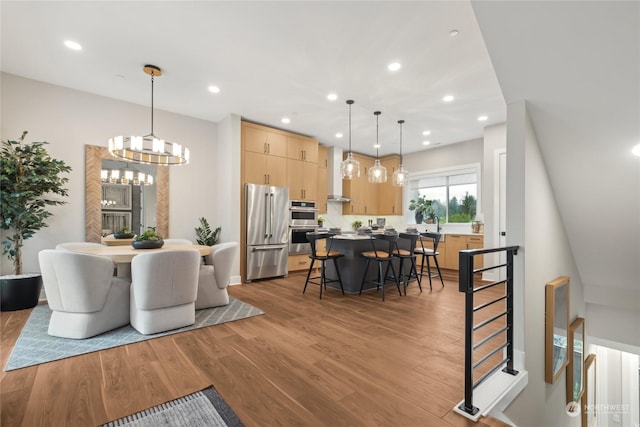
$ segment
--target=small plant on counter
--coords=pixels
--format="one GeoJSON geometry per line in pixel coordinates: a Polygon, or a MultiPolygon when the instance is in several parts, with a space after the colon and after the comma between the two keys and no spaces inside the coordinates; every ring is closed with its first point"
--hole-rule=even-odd
{"type": "Polygon", "coordinates": [[[219,237],[221,231],[221,227],[217,227],[215,230],[211,230],[211,228],[206,218],[202,217],[199,219],[200,223],[200,227],[196,227],[195,230],[197,239],[196,240],[199,245],[213,246],[218,243],[219,237]]]}
{"type": "Polygon", "coordinates": [[[362,222],[360,220],[356,220],[352,222],[352,227],[356,232],[361,226],[362,228],[362,222]]]}
{"type": "Polygon", "coordinates": [[[156,227],[149,227],[148,229],[141,234],[135,237],[135,241],[156,241],[163,240],[161,236],[157,235],[155,228],[156,227]]]}
{"type": "Polygon", "coordinates": [[[324,222],[326,221],[324,217],[320,216],[319,216],[317,220],[319,226],[322,227],[324,222]]]}
{"type": "Polygon", "coordinates": [[[409,210],[415,211],[415,216],[416,224],[421,224],[424,218],[432,218],[434,214],[432,207],[432,200],[428,200],[425,196],[420,196],[416,199],[410,200],[409,206],[409,210]]]}

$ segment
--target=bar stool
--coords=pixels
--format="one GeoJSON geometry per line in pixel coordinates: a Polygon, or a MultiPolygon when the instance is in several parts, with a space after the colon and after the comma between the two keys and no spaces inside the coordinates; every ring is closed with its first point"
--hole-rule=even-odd
{"type": "Polygon", "coordinates": [[[361,294],[366,281],[366,277],[371,261],[376,261],[378,269],[377,280],[374,282],[368,281],[377,285],[377,289],[382,288],[382,299],[384,302],[384,288],[387,281],[390,280],[388,277],[389,268],[393,274],[393,279],[401,297],[402,293],[400,289],[398,277],[395,272],[392,261],[394,260],[393,252],[396,247],[396,243],[398,238],[398,234],[374,234],[371,240],[372,250],[360,253],[367,261],[364,271],[359,294],[361,294]],[[386,249],[376,249],[375,240],[384,240],[386,243],[386,249]],[[382,270],[383,264],[387,264],[384,276],[382,270]]]}
{"type": "Polygon", "coordinates": [[[344,256],[343,252],[331,251],[331,245],[332,241],[331,237],[335,235],[335,233],[327,233],[307,232],[306,237],[310,244],[312,252],[308,257],[312,260],[308,272],[303,291],[304,294],[309,283],[320,285],[320,299],[322,299],[323,286],[326,290],[326,283],[338,282],[340,286],[343,295],[344,295],[344,291],[339,269],[337,259],[344,256]],[[333,260],[338,279],[326,279],[325,266],[328,260],[333,260]],[[324,240],[325,238],[329,241],[328,245],[325,251],[318,251],[316,244],[318,240],[324,240]],[[316,260],[321,262],[320,276],[310,277],[316,260]],[[319,282],[313,281],[319,279],[321,280],[319,282]]]}
{"type": "Polygon", "coordinates": [[[417,273],[416,262],[416,255],[415,251],[417,242],[420,236],[416,231],[415,233],[400,233],[396,247],[393,252],[394,256],[400,259],[399,272],[400,280],[403,284],[404,290],[404,294],[406,297],[406,292],[409,281],[413,278],[415,278],[419,286],[420,292],[422,292],[421,281],[421,276],[417,273]],[[410,262],[408,275],[404,274],[403,264],[406,259],[410,262]],[[400,248],[400,244],[403,241],[409,241],[408,249],[400,248]]]}
{"type": "Polygon", "coordinates": [[[424,274],[424,265],[426,260],[427,268],[427,273],[429,280],[430,290],[432,290],[432,277],[439,277],[443,288],[444,284],[439,265],[437,257],[438,253],[437,248],[441,237],[441,233],[425,232],[419,234],[424,238],[420,240],[420,247],[415,248],[414,252],[422,255],[421,264],[421,270],[419,274],[422,278],[424,274]],[[431,273],[430,258],[433,257],[437,271],[437,273],[431,273]],[[433,248],[425,247],[424,244],[424,239],[427,239],[432,241],[433,248]]]}

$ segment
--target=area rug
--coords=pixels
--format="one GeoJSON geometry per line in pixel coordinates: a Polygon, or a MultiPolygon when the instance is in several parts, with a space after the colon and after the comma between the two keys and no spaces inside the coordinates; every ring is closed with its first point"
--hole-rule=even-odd
{"type": "Polygon", "coordinates": [[[100,427],[132,426],[139,427],[174,426],[218,426],[239,427],[244,425],[212,386],[203,390],[159,405],[114,421],[104,424],[100,427]]]}
{"type": "Polygon", "coordinates": [[[132,327],[128,325],[91,338],[78,340],[50,336],[47,332],[51,311],[47,305],[38,305],[34,308],[21,333],[13,349],[4,371],[8,371],[78,355],[173,334],[265,314],[261,310],[230,296],[230,301],[228,305],[209,309],[197,310],[195,324],[190,326],[152,335],[142,335],[132,327]]]}

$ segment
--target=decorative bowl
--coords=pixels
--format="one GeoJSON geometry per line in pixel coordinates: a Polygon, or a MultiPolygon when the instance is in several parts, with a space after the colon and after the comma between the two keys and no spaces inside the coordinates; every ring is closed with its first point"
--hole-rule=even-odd
{"type": "Polygon", "coordinates": [[[133,233],[114,233],[113,236],[116,239],[127,239],[132,238],[136,235],[133,233]]]}
{"type": "Polygon", "coordinates": [[[135,240],[131,242],[131,244],[134,249],[157,249],[162,247],[165,241],[161,240],[145,240],[135,241],[135,240]]]}

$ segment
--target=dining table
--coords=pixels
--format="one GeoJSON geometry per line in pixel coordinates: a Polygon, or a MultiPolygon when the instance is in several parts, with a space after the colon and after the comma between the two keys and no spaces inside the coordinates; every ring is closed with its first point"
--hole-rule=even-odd
{"type": "Polygon", "coordinates": [[[192,244],[164,244],[161,248],[153,249],[135,249],[130,245],[96,246],[74,249],[75,252],[84,253],[109,257],[115,264],[130,264],[133,258],[137,255],[143,253],[160,252],[170,250],[185,250],[194,249],[198,250],[201,256],[205,256],[211,253],[211,246],[192,244]]]}

